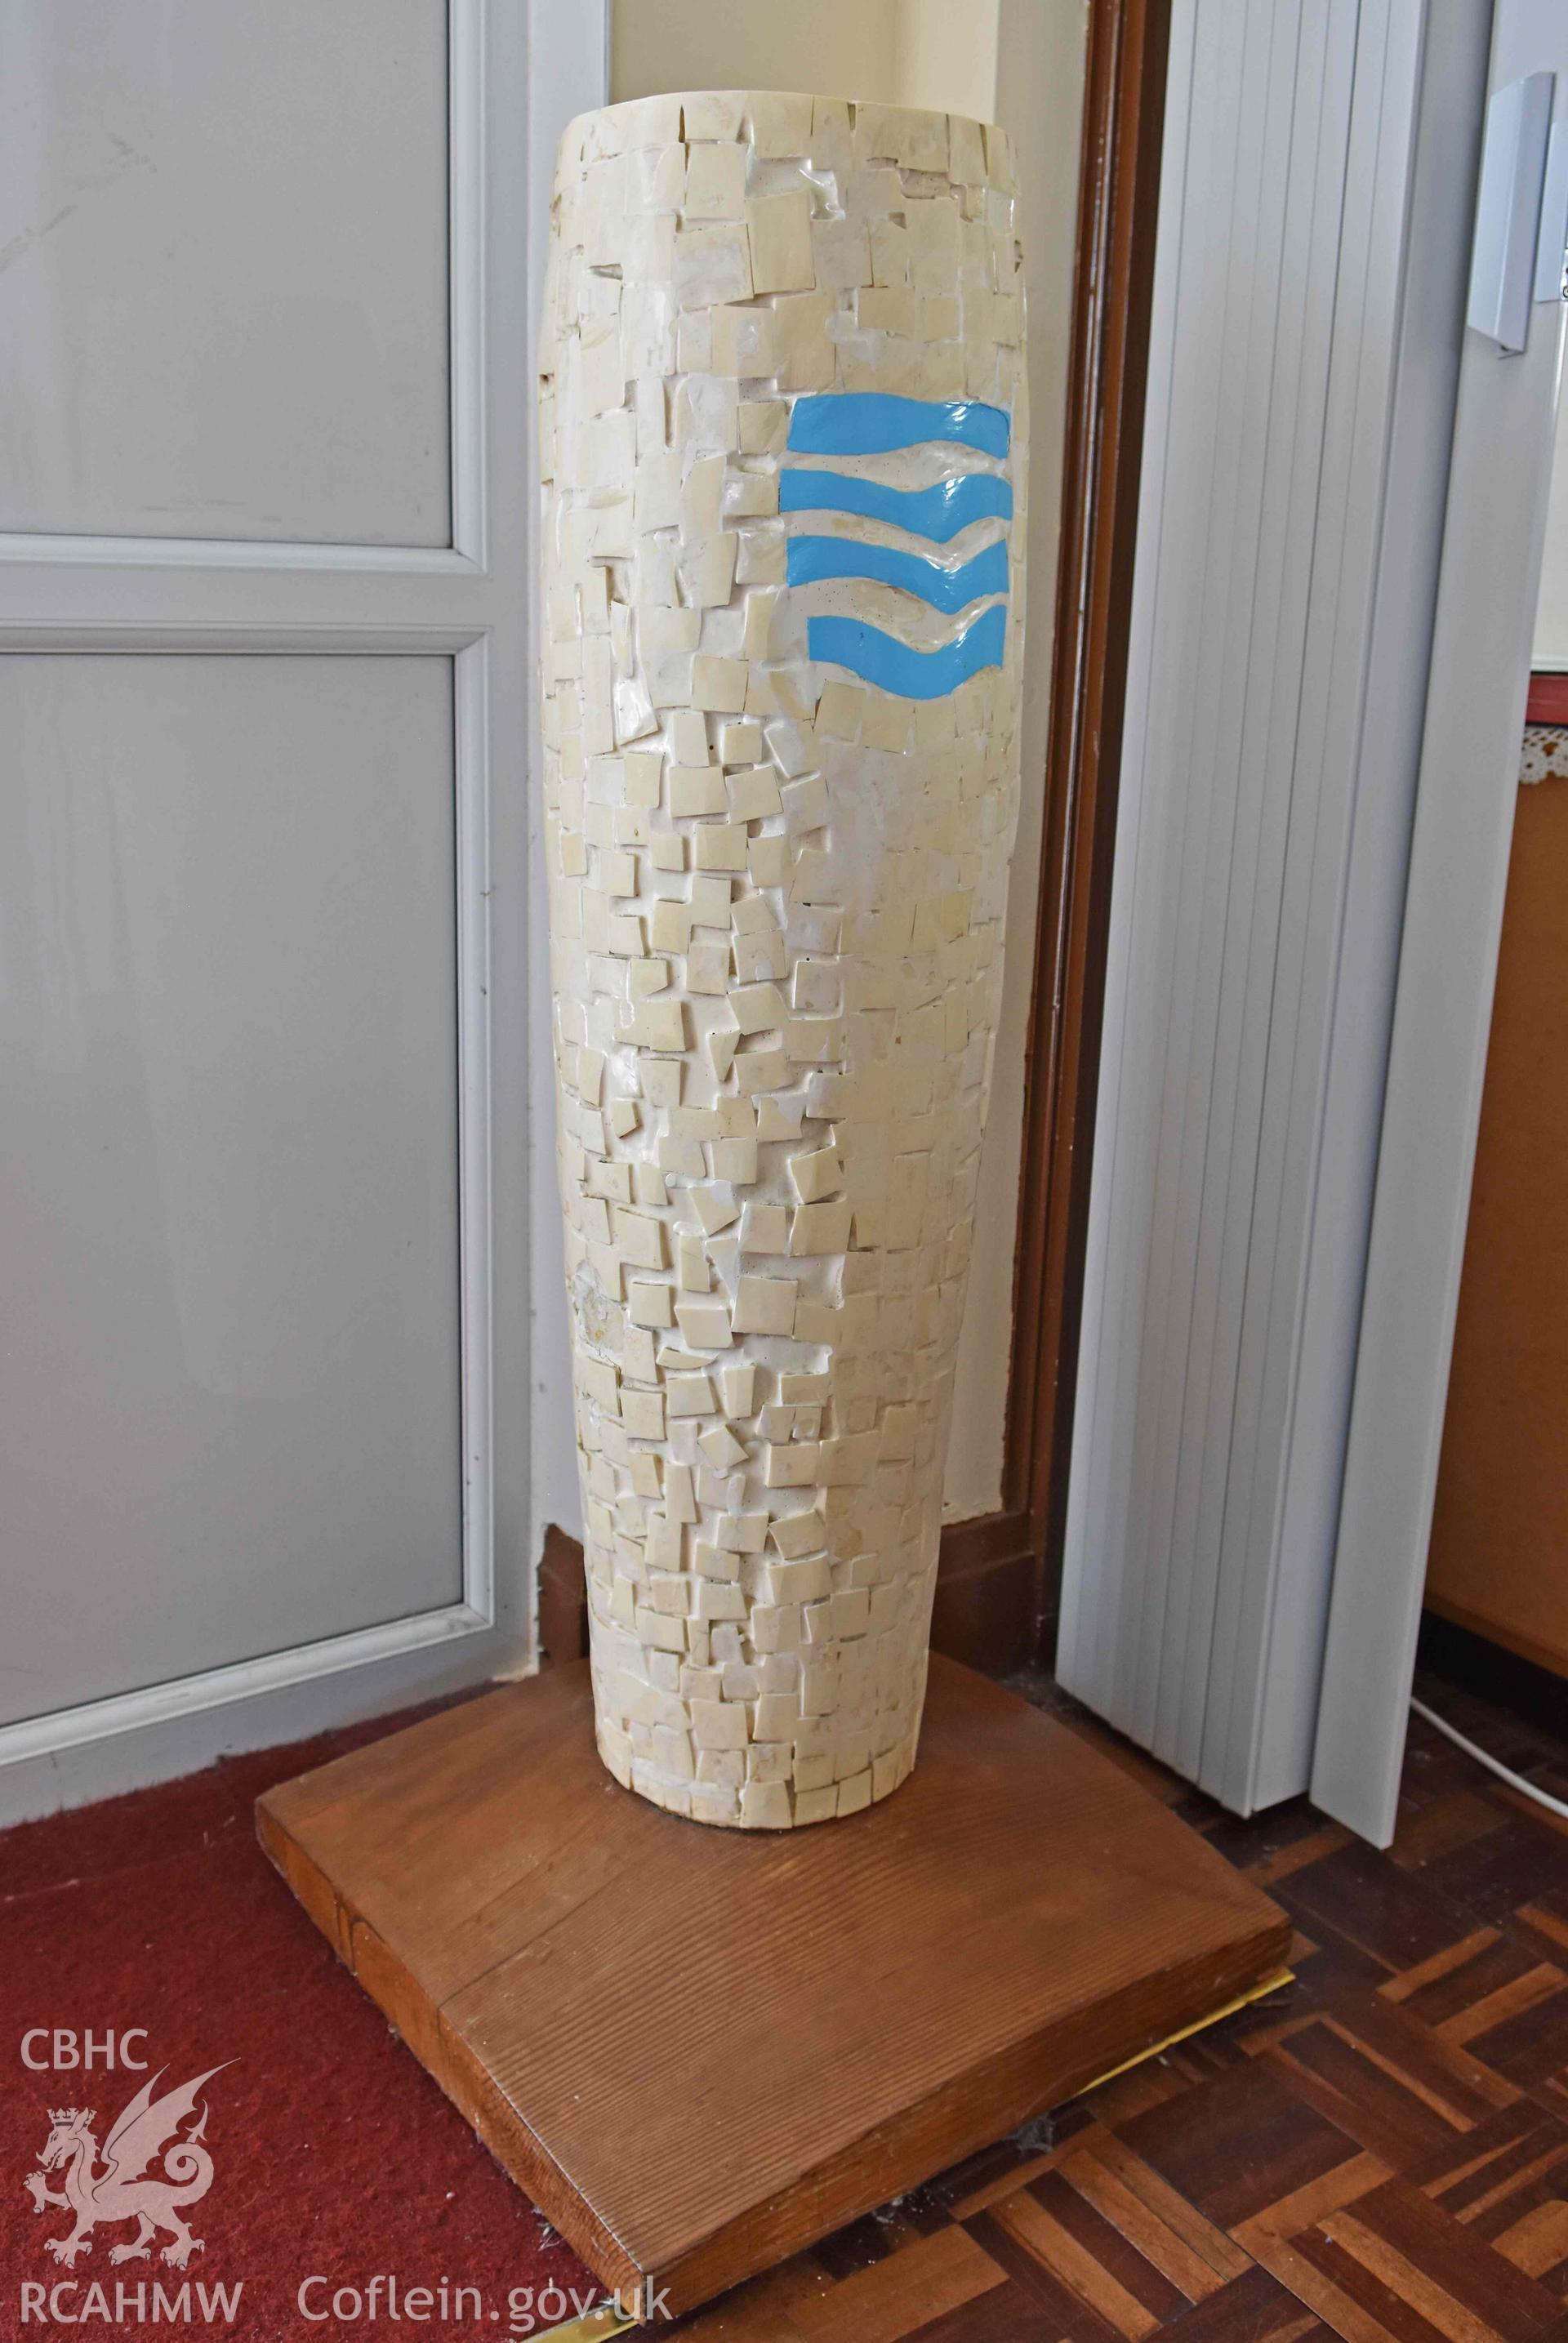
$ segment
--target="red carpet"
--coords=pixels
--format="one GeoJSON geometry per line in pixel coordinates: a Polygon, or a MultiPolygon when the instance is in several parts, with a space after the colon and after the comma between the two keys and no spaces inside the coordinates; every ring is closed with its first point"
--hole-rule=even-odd
{"type": "MultiPolygon", "coordinates": [[[[186,2285],[189,2322],[264,2342],[348,2335],[524,2336],[574,2315],[600,2289],[498,2167],[337,1961],[256,1846],[251,1809],[261,1790],[409,1720],[385,1718],[333,1736],[226,1761],[194,1777],[0,1833],[0,2048],[6,2085],[0,2137],[0,2335],[114,2334],[143,2326],[170,2335],[155,2288],[178,2316],[186,2285]],[[159,2230],[150,2258],[111,2266],[110,2252],[136,2236],[128,2216],[96,2227],[89,2251],[68,2268],[49,2258],[45,2240],[71,2234],[75,2215],[55,2204],[35,2214],[24,2178],[37,2167],[55,2107],[91,2107],[100,2157],[116,2117],[159,2066],[166,2069],[154,2097],[221,2066],[178,2127],[181,2138],[198,2127],[214,2168],[208,2191],[181,2215],[206,2247],[181,2269],[158,2258],[170,2236],[159,2230]],[[85,2036],[146,2029],[129,2047],[147,2070],[28,2069],[23,2041],[36,2027],[85,2036]],[[392,2318],[387,2279],[397,2278],[401,2320],[392,2318]],[[239,2298],[226,2322],[217,2288],[239,2298]]],[[[30,2039],[33,2059],[52,2057],[52,2040],[30,2039]]],[[[45,2184],[58,2194],[66,2174],[55,2168],[45,2184]]]]}

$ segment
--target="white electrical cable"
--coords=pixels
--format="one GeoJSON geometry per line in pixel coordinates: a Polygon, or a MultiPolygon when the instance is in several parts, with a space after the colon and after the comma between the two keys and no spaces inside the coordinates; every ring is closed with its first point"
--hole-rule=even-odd
{"type": "Polygon", "coordinates": [[[1560,1816],[1568,1819],[1568,1803],[1551,1795],[1513,1772],[1477,1745],[1419,1699],[1412,1697],[1411,1709],[1489,1771],[1522,1795],[1560,1816]]]}

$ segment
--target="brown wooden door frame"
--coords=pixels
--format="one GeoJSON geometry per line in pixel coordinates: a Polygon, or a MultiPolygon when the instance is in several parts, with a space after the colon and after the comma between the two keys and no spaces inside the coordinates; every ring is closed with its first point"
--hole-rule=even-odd
{"type": "MultiPolygon", "coordinates": [[[[1171,0],[1091,0],[1036,949],[1028,1035],[1011,1359],[1000,1508],[944,1528],[931,1638],[938,1650],[996,1674],[1049,1658],[1054,1630],[1075,1376],[1134,554],[1171,0]]],[[[588,1648],[580,1544],[551,1527],[540,1568],[540,1645],[557,1658],[580,1657],[588,1648]]]]}
{"type": "Polygon", "coordinates": [[[1028,1041],[1002,1507],[945,1529],[932,1637],[940,1649],[996,1673],[1049,1657],[1054,1636],[1075,1382],[1134,557],[1171,0],[1091,0],[1036,953],[1028,1041]]]}

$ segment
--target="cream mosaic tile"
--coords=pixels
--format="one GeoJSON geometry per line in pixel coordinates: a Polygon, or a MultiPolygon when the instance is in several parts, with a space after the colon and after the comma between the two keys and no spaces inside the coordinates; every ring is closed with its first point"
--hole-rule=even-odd
{"type": "Polygon", "coordinates": [[[1016,823],[1027,432],[1011,158],[1000,131],[953,116],[778,94],[709,92],[605,109],[571,125],[558,154],[543,354],[544,781],[562,1185],[598,1725],[603,1759],[622,1783],[672,1811],[714,1825],[773,1830],[849,1815],[896,1789],[915,1760],[940,1521],[941,1472],[1000,1000],[1008,863],[1016,823]]]}

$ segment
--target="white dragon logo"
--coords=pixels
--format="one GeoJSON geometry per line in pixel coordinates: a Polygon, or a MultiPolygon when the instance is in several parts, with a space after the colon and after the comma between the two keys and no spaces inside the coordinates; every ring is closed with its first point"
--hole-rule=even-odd
{"type": "Polygon", "coordinates": [[[36,2213],[58,2206],[75,2214],[75,2226],[69,2235],[45,2240],[47,2252],[68,2267],[92,2249],[91,2231],[100,2223],[138,2222],[136,2237],[110,2249],[111,2264],[148,2258],[156,2231],[167,2230],[172,2241],[161,2249],[162,2261],[182,2269],[205,2241],[194,2237],[176,2207],[193,2205],[206,2194],[215,2175],[211,2156],[203,2145],[207,2108],[186,2136],[176,2137],[178,2127],[195,2107],[202,2087],[222,2067],[216,2067],[154,2100],[152,2095],[164,2068],[145,2084],[118,2116],[104,2144],[101,2169],[93,2108],[50,2109],[51,2129],[37,2169],[25,2177],[36,2213]],[[45,2174],[65,2167],[65,2187],[58,2193],[46,2187],[45,2174]],[[146,2168],[162,2153],[163,2172],[152,2174],[146,2168]]]}

